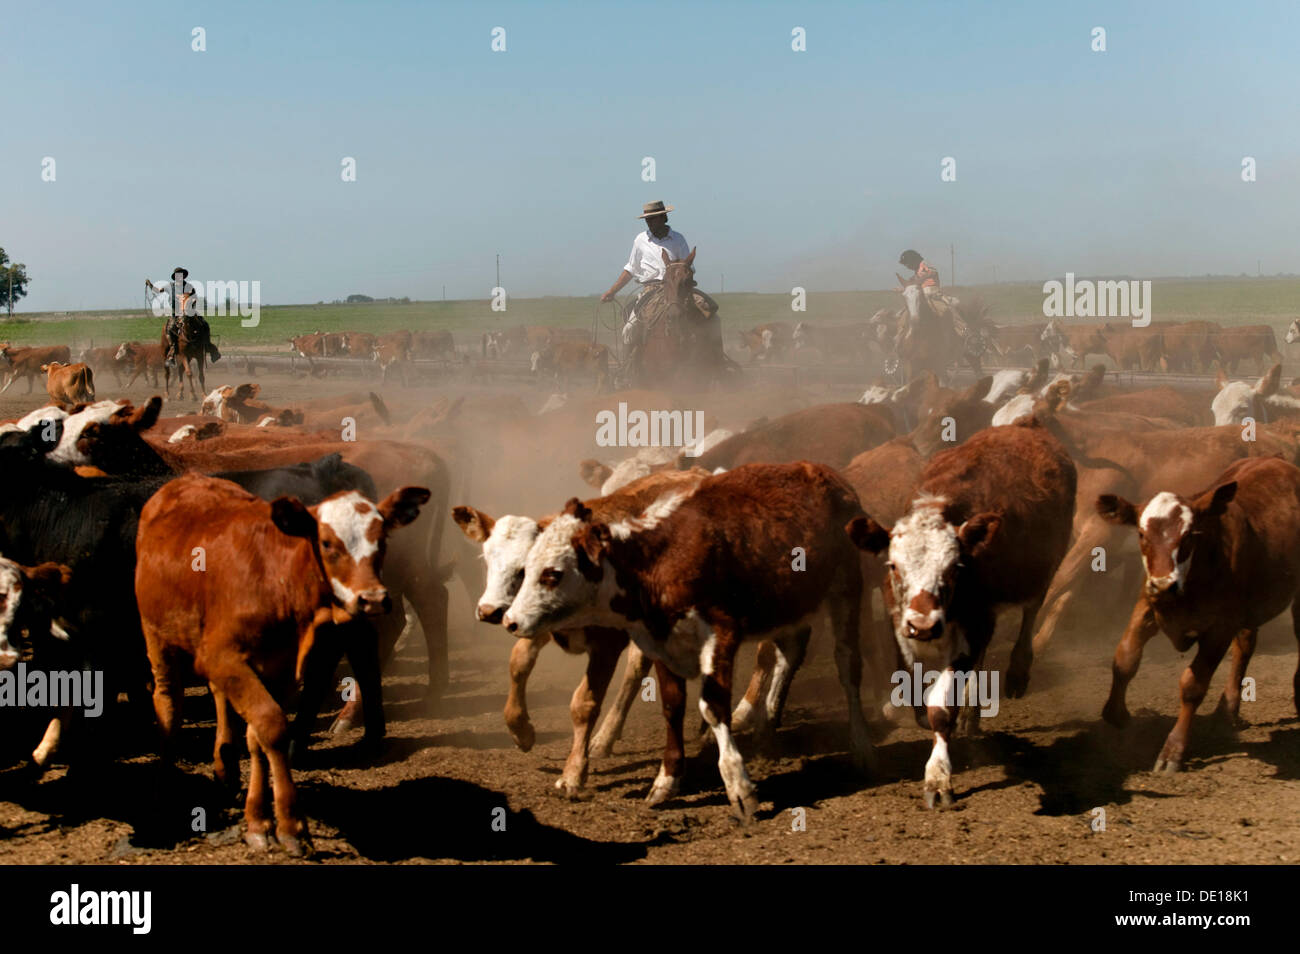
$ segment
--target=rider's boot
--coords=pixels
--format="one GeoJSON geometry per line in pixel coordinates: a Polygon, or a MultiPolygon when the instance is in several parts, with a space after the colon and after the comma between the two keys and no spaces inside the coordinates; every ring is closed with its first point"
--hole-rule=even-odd
{"type": "Polygon", "coordinates": [[[221,354],[215,345],[209,341],[206,346],[206,350],[210,361],[214,364],[220,360],[221,354]]]}

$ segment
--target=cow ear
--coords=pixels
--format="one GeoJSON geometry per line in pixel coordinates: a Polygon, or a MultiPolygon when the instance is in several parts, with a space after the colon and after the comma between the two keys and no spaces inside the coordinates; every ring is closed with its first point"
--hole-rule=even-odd
{"type": "Polygon", "coordinates": [[[315,539],[318,534],[317,521],[300,501],[293,497],[280,497],[271,503],[271,519],[276,526],[283,534],[308,539],[315,539]]]}
{"type": "Polygon", "coordinates": [[[1044,399],[1048,409],[1052,412],[1058,411],[1066,402],[1069,396],[1071,389],[1070,381],[1060,381],[1050,387],[1044,399]]]}
{"type": "Polygon", "coordinates": [[[256,396],[260,389],[260,385],[249,383],[244,383],[235,388],[233,395],[231,399],[237,401],[246,401],[256,396]]]}
{"type": "Polygon", "coordinates": [[[1098,497],[1095,504],[1097,513],[1104,521],[1116,525],[1126,525],[1137,526],[1138,516],[1135,506],[1127,500],[1114,494],[1103,494],[1098,497]]]}
{"type": "Polygon", "coordinates": [[[159,418],[163,402],[161,396],[155,395],[144,405],[134,410],[127,418],[129,424],[137,432],[148,430],[154,426],[159,418]]]}
{"type": "Polygon", "coordinates": [[[592,511],[575,496],[567,501],[563,511],[565,515],[572,516],[583,522],[591,521],[592,511]]]}
{"type": "Polygon", "coordinates": [[[386,530],[391,531],[410,524],[418,517],[420,508],[431,498],[431,491],[427,488],[415,486],[406,486],[393,491],[378,505],[378,509],[384,520],[386,530]]]}
{"type": "Polygon", "coordinates": [[[957,536],[963,552],[968,556],[977,557],[986,550],[997,533],[1002,520],[996,513],[986,512],[972,516],[957,529],[957,536]]]}
{"type": "Polygon", "coordinates": [[[1221,366],[1217,366],[1216,383],[1217,390],[1221,390],[1228,385],[1229,379],[1221,366]]]}
{"type": "Polygon", "coordinates": [[[571,541],[577,555],[579,570],[586,579],[596,582],[600,580],[603,574],[601,563],[609,548],[611,537],[608,526],[601,522],[584,527],[572,537],[571,541]]]}
{"type": "Polygon", "coordinates": [[[881,553],[888,547],[890,538],[890,531],[884,528],[869,516],[864,515],[852,518],[845,526],[845,530],[854,544],[861,550],[875,554],[881,553]]]}
{"type": "Polygon", "coordinates": [[[1221,516],[1226,510],[1228,505],[1236,496],[1238,485],[1236,481],[1231,481],[1218,486],[1213,492],[1213,496],[1203,512],[1211,516],[1221,516]]]}
{"type": "Polygon", "coordinates": [[[584,459],[579,464],[579,475],[583,481],[594,488],[599,490],[612,473],[612,468],[593,459],[584,459]]]}
{"type": "Polygon", "coordinates": [[[1255,389],[1256,393],[1262,396],[1266,397],[1277,393],[1280,387],[1281,363],[1274,365],[1260,380],[1255,389]]]}
{"type": "Polygon", "coordinates": [[[475,542],[482,543],[486,541],[490,535],[495,522],[494,518],[470,506],[458,505],[453,508],[452,512],[453,520],[462,531],[466,537],[475,542]]]}

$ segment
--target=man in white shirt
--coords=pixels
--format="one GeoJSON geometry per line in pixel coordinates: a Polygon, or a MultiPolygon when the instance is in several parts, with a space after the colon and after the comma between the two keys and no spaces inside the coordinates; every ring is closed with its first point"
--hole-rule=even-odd
{"type": "MultiPolygon", "coordinates": [[[[634,279],[642,285],[622,331],[624,344],[630,347],[629,360],[634,363],[640,347],[644,329],[637,319],[637,309],[644,297],[663,279],[665,271],[664,251],[673,262],[686,258],[690,253],[689,243],[681,234],[669,227],[667,215],[674,207],[665,205],[661,200],[644,204],[640,218],[646,222],[646,229],[635,237],[627,264],[611,287],[601,297],[601,302],[608,302],[630,281],[634,279]]],[[[716,314],[717,306],[709,297],[696,290],[695,296],[697,305],[705,316],[711,318],[716,314]]]]}

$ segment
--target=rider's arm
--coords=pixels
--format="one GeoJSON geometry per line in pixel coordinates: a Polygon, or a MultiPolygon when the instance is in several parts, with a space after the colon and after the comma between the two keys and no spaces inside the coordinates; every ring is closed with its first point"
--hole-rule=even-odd
{"type": "Polygon", "coordinates": [[[601,302],[606,302],[612,299],[617,293],[621,289],[631,280],[632,276],[625,268],[611,287],[601,297],[601,302]]]}

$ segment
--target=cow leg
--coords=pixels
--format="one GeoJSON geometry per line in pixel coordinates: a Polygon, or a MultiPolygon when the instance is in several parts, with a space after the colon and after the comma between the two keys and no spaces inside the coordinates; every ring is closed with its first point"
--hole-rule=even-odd
{"type": "Polygon", "coordinates": [[[768,711],[764,701],[768,693],[772,677],[778,664],[776,644],[768,639],[759,643],[756,649],[755,664],[746,693],[734,711],[732,717],[732,732],[751,730],[757,733],[763,733],[768,716],[768,711]]]}
{"type": "Polygon", "coordinates": [[[590,754],[597,758],[609,757],[614,744],[621,736],[627,716],[652,666],[652,661],[644,655],[634,643],[628,642],[628,658],[622,683],[614,705],[607,713],[591,743],[590,754]]]}
{"type": "Polygon", "coordinates": [[[216,736],[214,750],[214,776],[228,790],[237,791],[240,781],[239,754],[235,747],[235,739],[231,724],[231,714],[228,700],[216,685],[208,683],[216,712],[216,736]]]}
{"type": "Polygon", "coordinates": [[[535,740],[535,731],[528,716],[526,700],[526,686],[539,652],[552,639],[549,632],[534,638],[522,638],[517,640],[510,654],[509,665],[510,686],[503,714],[507,728],[517,747],[525,753],[531,749],[535,740]]]}
{"type": "Polygon", "coordinates": [[[869,772],[874,768],[875,756],[862,709],[860,689],[862,664],[860,642],[861,602],[861,575],[855,561],[846,578],[845,592],[831,595],[828,601],[830,623],[835,640],[835,658],[840,681],[847,702],[850,737],[850,751],[855,768],[861,772],[869,772]]]}
{"type": "Polygon", "coordinates": [[[259,851],[269,851],[271,846],[270,837],[271,823],[266,812],[267,776],[264,761],[254,728],[250,723],[246,730],[246,741],[250,758],[250,777],[245,802],[245,815],[246,831],[244,837],[245,842],[249,847],[259,851]]]}
{"type": "Polygon", "coordinates": [[[765,720],[759,735],[760,744],[770,749],[775,743],[775,730],[780,726],[789,690],[793,677],[804,661],[812,628],[806,627],[795,633],[775,640],[776,657],[769,688],[764,704],[765,720]]]}
{"type": "Polygon", "coordinates": [[[17,378],[17,372],[13,371],[8,374],[3,387],[0,387],[0,393],[5,393],[17,378]]]}
{"type": "Polygon", "coordinates": [[[1047,607],[1030,647],[1030,661],[1034,652],[1042,652],[1052,637],[1062,617],[1083,581],[1082,576],[1093,558],[1093,549],[1105,543],[1114,530],[1098,517],[1089,517],[1079,529],[1079,533],[1054,575],[1041,606],[1047,607]]]}
{"type": "Polygon", "coordinates": [[[1158,627],[1154,613],[1144,599],[1139,598],[1133,610],[1127,627],[1116,649],[1112,666],[1112,684],[1109,697],[1103,709],[1102,716],[1106,722],[1118,728],[1124,728],[1131,719],[1125,701],[1126,688],[1138,670],[1145,643],[1157,633],[1158,627]]]}
{"type": "Polygon", "coordinates": [[[660,691],[661,706],[667,733],[663,761],[646,800],[648,806],[657,806],[677,795],[680,789],[685,759],[684,740],[684,721],[686,706],[686,681],[660,662],[655,661],[654,666],[660,691]]]}
{"type": "Polygon", "coordinates": [[[1012,698],[1020,698],[1026,694],[1033,658],[1033,638],[1035,621],[1042,604],[1042,599],[1025,605],[1022,610],[1019,633],[1011,654],[1010,663],[1005,676],[1007,697],[1012,698]]]}
{"type": "Polygon", "coordinates": [[[699,706],[703,717],[712,730],[718,747],[718,766],[733,813],[743,825],[752,821],[758,808],[755,787],[746,772],[743,758],[735,744],[730,728],[730,708],[734,658],[737,641],[735,635],[715,626],[711,665],[702,667],[706,673],[703,678],[699,706]]]}
{"type": "MultiPolygon", "coordinates": [[[[298,699],[291,732],[291,753],[296,755],[309,747],[316,718],[333,687],[333,680],[343,653],[343,645],[336,632],[332,632],[328,638],[320,635],[304,663],[302,686],[298,699]]],[[[344,717],[341,713],[330,728],[331,735],[344,717]]]]}
{"type": "Polygon", "coordinates": [[[343,628],[343,649],[353,670],[357,683],[353,697],[348,705],[361,707],[364,724],[363,745],[378,746],[386,735],[386,721],[383,707],[382,690],[382,675],[377,635],[372,624],[364,620],[358,620],[343,628]]]}
{"type": "Polygon", "coordinates": [[[576,798],[585,786],[588,768],[588,748],[594,725],[623,647],[618,638],[610,638],[607,632],[593,639],[589,629],[587,640],[588,661],[586,674],[575,691],[571,701],[570,714],[574,729],[573,744],[562,774],[555,784],[557,791],[565,797],[576,798]]]}
{"type": "Polygon", "coordinates": [[[1234,726],[1242,724],[1239,715],[1242,685],[1248,664],[1256,647],[1257,629],[1243,629],[1236,636],[1232,643],[1232,659],[1228,678],[1216,712],[1234,726]]]}
{"type": "Polygon", "coordinates": [[[246,840],[253,848],[265,847],[267,824],[264,801],[266,780],[261,768],[261,756],[265,757],[269,767],[274,796],[275,838],[290,855],[300,856],[311,852],[310,841],[306,826],[296,810],[296,796],[289,767],[288,751],[290,735],[289,723],[283,711],[256,673],[243,662],[228,664],[215,673],[212,681],[219,686],[249,727],[246,734],[252,766],[246,810],[248,829],[246,840]]]}
{"type": "Polygon", "coordinates": [[[957,705],[948,703],[949,695],[953,691],[954,669],[950,666],[942,671],[939,677],[931,686],[926,698],[926,709],[930,728],[933,734],[933,748],[925,767],[924,794],[925,807],[931,809],[939,805],[946,808],[954,803],[949,746],[957,715],[957,705]]]}
{"type": "Polygon", "coordinates": [[[1180,707],[1178,719],[1165,742],[1153,768],[1155,772],[1175,773],[1181,769],[1189,732],[1195,712],[1206,693],[1212,676],[1232,640],[1222,631],[1212,630],[1203,634],[1198,642],[1198,652],[1180,679],[1180,707]]]}
{"type": "Polygon", "coordinates": [[[50,719],[41,741],[32,754],[32,760],[35,765],[41,768],[45,767],[52,756],[57,750],[61,740],[63,721],[63,715],[50,719]]]}
{"type": "Polygon", "coordinates": [[[173,678],[170,667],[162,657],[153,660],[154,687],[153,692],[154,711],[161,734],[161,753],[165,762],[172,762],[173,746],[178,726],[183,695],[183,686],[179,680],[173,678]]]}

